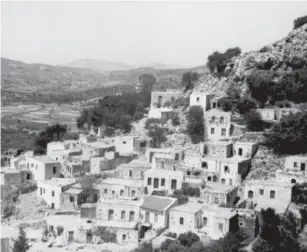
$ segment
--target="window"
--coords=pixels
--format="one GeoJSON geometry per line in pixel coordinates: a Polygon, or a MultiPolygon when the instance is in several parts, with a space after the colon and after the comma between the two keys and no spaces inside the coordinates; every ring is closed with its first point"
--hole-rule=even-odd
{"type": "Polygon", "coordinates": [[[171,181],[171,189],[173,190],[177,189],[177,180],[173,179],[171,181]]]}
{"type": "Polygon", "coordinates": [[[107,194],[108,192],[108,190],[106,189],[104,189],[104,194],[107,194]]]}
{"type": "Polygon", "coordinates": [[[273,199],[275,198],[275,191],[271,190],[273,191],[270,191],[270,198],[273,199]]]}
{"type": "Polygon", "coordinates": [[[212,116],[211,121],[211,122],[215,122],[215,118],[216,120],[215,116],[212,116]]]}
{"type": "Polygon", "coordinates": [[[181,216],[179,221],[182,226],[184,224],[184,220],[181,216]]]}
{"type": "Polygon", "coordinates": [[[301,163],[301,171],[305,171],[305,163],[301,163]]]}
{"type": "Polygon", "coordinates": [[[225,179],[221,179],[221,183],[224,184],[225,184],[225,179]]]}
{"type": "Polygon", "coordinates": [[[32,162],[31,167],[34,167],[34,164],[32,162]]]}
{"type": "Polygon", "coordinates": [[[46,193],[44,188],[43,191],[44,195],[46,193]]]}
{"type": "Polygon", "coordinates": [[[231,179],[229,179],[229,185],[233,185],[233,180],[231,179]]]}
{"type": "Polygon", "coordinates": [[[202,162],[201,167],[203,168],[207,168],[207,162],[202,162]]]}
{"type": "Polygon", "coordinates": [[[69,199],[70,202],[74,202],[74,197],[72,196],[70,196],[69,199]]]}
{"type": "Polygon", "coordinates": [[[125,218],[126,212],[125,211],[121,211],[121,219],[124,220],[125,218]]]}
{"type": "Polygon", "coordinates": [[[226,136],[226,129],[224,128],[222,128],[221,132],[221,136],[226,136]]]}
{"type": "Polygon", "coordinates": [[[207,217],[203,217],[203,226],[207,226],[207,221],[208,221],[207,217]]]}
{"type": "Polygon", "coordinates": [[[198,103],[200,99],[198,96],[196,100],[198,103]]]}
{"type": "Polygon", "coordinates": [[[208,181],[211,181],[211,176],[208,176],[207,180],[208,178],[208,181]]]}
{"type": "Polygon", "coordinates": [[[147,185],[151,185],[151,178],[148,178],[148,180],[147,185]]]}
{"type": "Polygon", "coordinates": [[[126,239],[126,234],[123,234],[122,236],[122,240],[125,241],[126,239]]]}
{"type": "Polygon", "coordinates": [[[114,189],[112,192],[112,195],[116,194],[115,193],[114,189]]]}
{"type": "Polygon", "coordinates": [[[42,191],[43,191],[41,187],[40,189],[40,195],[42,195],[42,191]]]}
{"type": "Polygon", "coordinates": [[[294,167],[297,167],[297,162],[294,162],[294,167]]]}
{"type": "Polygon", "coordinates": [[[229,172],[230,171],[228,166],[224,166],[224,170],[225,172],[229,172]]]}
{"type": "Polygon", "coordinates": [[[131,193],[131,197],[135,197],[135,190],[132,190],[131,193]]]}
{"type": "Polygon", "coordinates": [[[146,147],[146,141],[144,141],[140,143],[140,147],[142,148],[146,147]]]}
{"type": "Polygon", "coordinates": [[[130,211],[129,216],[129,221],[134,221],[134,217],[135,215],[134,211],[130,211]]]}
{"type": "Polygon", "coordinates": [[[37,164],[36,167],[36,171],[38,167],[38,166],[37,164]]]}
{"type": "Polygon", "coordinates": [[[216,106],[216,102],[213,102],[212,107],[215,108],[216,106]]]}
{"type": "Polygon", "coordinates": [[[218,197],[214,197],[214,203],[217,204],[219,203],[219,201],[218,197]]]}
{"type": "Polygon", "coordinates": [[[224,123],[224,117],[222,117],[224,116],[220,117],[220,122],[221,124],[224,123]]]}
{"type": "Polygon", "coordinates": [[[74,232],[73,231],[69,231],[68,234],[68,242],[73,242],[74,238],[74,232]]]}
{"type": "Polygon", "coordinates": [[[175,160],[178,161],[179,159],[179,153],[176,153],[175,156],[175,160]]]}
{"type": "Polygon", "coordinates": [[[130,170],[129,173],[129,177],[132,178],[132,170],[130,170]]]}
{"type": "Polygon", "coordinates": [[[295,184],[296,182],[296,180],[295,179],[291,179],[291,183],[295,184]]]}
{"type": "Polygon", "coordinates": [[[120,190],[120,196],[124,196],[124,190],[120,190]]]}
{"type": "Polygon", "coordinates": [[[126,144],[126,141],[123,141],[123,144],[126,144]]]}
{"type": "Polygon", "coordinates": [[[223,223],[218,223],[218,228],[220,232],[223,232],[223,223]]]}
{"type": "Polygon", "coordinates": [[[164,162],[162,160],[160,164],[161,168],[164,168],[164,162]]]}
{"type": "Polygon", "coordinates": [[[262,189],[260,189],[259,192],[260,195],[263,195],[264,194],[264,190],[262,189]]]}
{"type": "Polygon", "coordinates": [[[242,148],[239,148],[238,153],[238,155],[242,156],[243,152],[242,148]]]}
{"type": "Polygon", "coordinates": [[[54,191],[52,191],[52,197],[54,197],[54,191]]]}
{"type": "Polygon", "coordinates": [[[211,134],[214,134],[215,132],[215,128],[211,128],[211,134]]]}
{"type": "Polygon", "coordinates": [[[213,182],[217,182],[217,176],[215,174],[213,177],[213,182]]]}
{"type": "Polygon", "coordinates": [[[114,212],[113,210],[109,210],[108,213],[108,220],[113,220],[113,216],[114,212]]]}
{"type": "Polygon", "coordinates": [[[163,179],[165,178],[161,179],[161,186],[165,186],[165,179],[163,179]]]}
{"type": "Polygon", "coordinates": [[[154,218],[154,222],[157,223],[158,221],[158,214],[155,214],[154,218]]]}
{"type": "Polygon", "coordinates": [[[154,178],[154,188],[158,188],[159,186],[159,179],[158,178],[154,178]]]}
{"type": "Polygon", "coordinates": [[[53,167],[53,174],[56,174],[56,167],[53,167]]]}
{"type": "Polygon", "coordinates": [[[51,203],[51,209],[54,209],[54,203],[51,203]]]}
{"type": "Polygon", "coordinates": [[[253,191],[249,190],[251,191],[248,191],[248,198],[251,199],[253,198],[253,191]]]}

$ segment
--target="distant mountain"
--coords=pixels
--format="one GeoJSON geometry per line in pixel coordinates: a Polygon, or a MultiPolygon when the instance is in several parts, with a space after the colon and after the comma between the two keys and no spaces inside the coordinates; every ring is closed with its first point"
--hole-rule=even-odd
{"type": "Polygon", "coordinates": [[[175,69],[179,69],[188,68],[180,65],[175,64],[169,65],[168,65],[160,63],[150,63],[152,64],[142,65],[142,67],[149,68],[153,68],[158,70],[175,69]]]}
{"type": "Polygon", "coordinates": [[[91,69],[102,72],[108,72],[116,70],[128,70],[132,68],[134,68],[134,66],[128,65],[124,63],[113,62],[107,61],[102,61],[90,59],[81,59],[62,66],[77,68],[84,68],[91,69]]]}

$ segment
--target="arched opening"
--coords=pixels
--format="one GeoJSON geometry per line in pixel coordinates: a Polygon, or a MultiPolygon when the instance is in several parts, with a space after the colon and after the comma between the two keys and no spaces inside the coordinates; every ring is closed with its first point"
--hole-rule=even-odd
{"type": "Polygon", "coordinates": [[[113,220],[113,216],[114,212],[113,210],[109,210],[108,213],[108,220],[113,220]]]}
{"type": "Polygon", "coordinates": [[[295,179],[291,179],[291,183],[294,183],[295,185],[296,181],[295,179]]]}
{"type": "Polygon", "coordinates": [[[127,212],[123,211],[121,213],[121,219],[124,220],[125,218],[126,213],[127,212]]]}
{"type": "Polygon", "coordinates": [[[124,196],[124,190],[120,190],[120,196],[124,196]]]}
{"type": "Polygon", "coordinates": [[[134,211],[130,211],[129,216],[129,221],[134,221],[134,217],[135,215],[134,211]]]}

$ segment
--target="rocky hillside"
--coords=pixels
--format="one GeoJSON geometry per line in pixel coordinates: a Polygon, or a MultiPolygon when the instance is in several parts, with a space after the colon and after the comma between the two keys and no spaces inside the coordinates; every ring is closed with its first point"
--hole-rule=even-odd
{"type": "Polygon", "coordinates": [[[298,57],[303,59],[307,59],[307,24],[291,31],[285,38],[263,47],[257,51],[251,51],[232,58],[227,64],[225,71],[225,76],[220,78],[215,77],[210,73],[202,75],[199,83],[198,88],[203,88],[212,91],[213,93],[223,95],[229,86],[234,85],[242,89],[243,92],[246,92],[248,88],[246,84],[246,77],[256,70],[271,70],[281,75],[293,71],[292,67],[290,63],[293,58],[298,57]]]}

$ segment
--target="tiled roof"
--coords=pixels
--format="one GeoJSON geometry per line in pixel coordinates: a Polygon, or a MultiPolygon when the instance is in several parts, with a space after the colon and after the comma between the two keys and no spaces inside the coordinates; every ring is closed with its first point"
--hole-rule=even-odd
{"type": "Polygon", "coordinates": [[[166,210],[169,206],[175,202],[177,200],[174,198],[165,197],[151,196],[145,196],[144,199],[143,203],[141,207],[144,208],[151,210],[162,211],[162,212],[166,210]]]}

